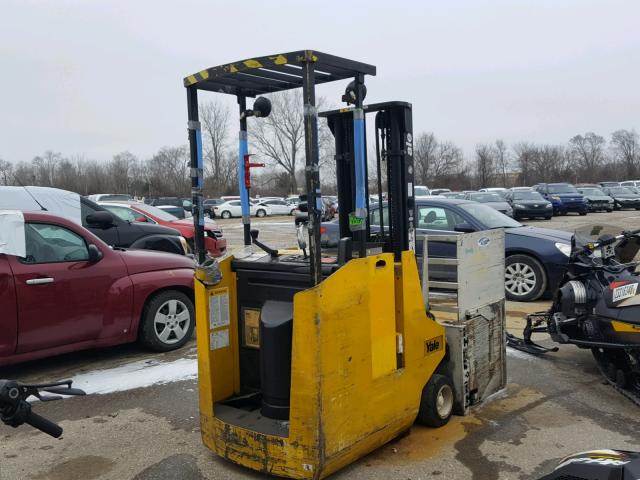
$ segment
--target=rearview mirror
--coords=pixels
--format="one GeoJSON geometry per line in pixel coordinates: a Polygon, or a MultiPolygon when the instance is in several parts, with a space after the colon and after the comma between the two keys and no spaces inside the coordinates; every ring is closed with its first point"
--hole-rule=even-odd
{"type": "Polygon", "coordinates": [[[473,226],[466,222],[463,222],[458,224],[454,226],[454,231],[464,233],[472,233],[476,231],[476,230],[473,226]]]}
{"type": "Polygon", "coordinates": [[[97,211],[87,215],[85,218],[86,223],[91,226],[96,226],[102,228],[108,228],[114,225],[114,220],[113,215],[109,212],[105,211],[97,211]]]}
{"type": "Polygon", "coordinates": [[[101,252],[95,244],[89,244],[88,247],[88,261],[92,263],[98,262],[103,256],[102,252],[101,252]]]}

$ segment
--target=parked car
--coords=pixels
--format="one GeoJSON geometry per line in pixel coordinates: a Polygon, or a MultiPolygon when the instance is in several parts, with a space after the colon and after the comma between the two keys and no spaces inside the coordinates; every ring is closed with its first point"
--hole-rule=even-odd
{"type": "Polygon", "coordinates": [[[640,211],[640,195],[637,194],[625,187],[617,186],[603,188],[604,193],[611,197],[614,202],[613,207],[617,210],[633,208],[640,211]]]}
{"type": "Polygon", "coordinates": [[[551,202],[553,206],[554,215],[565,215],[569,212],[576,212],[580,215],[587,215],[588,211],[588,205],[582,194],[572,185],[568,183],[542,183],[534,186],[533,189],[540,193],[546,200],[551,202]]]}
{"type": "MultiPolygon", "coordinates": [[[[241,204],[241,200],[231,200],[219,205],[213,207],[216,216],[219,216],[224,219],[228,219],[234,217],[242,217],[241,204]]],[[[259,217],[263,217],[271,214],[271,210],[269,206],[250,203],[250,214],[259,217]]]]}
{"type": "Polygon", "coordinates": [[[215,213],[213,209],[214,206],[224,203],[224,200],[217,198],[210,198],[212,199],[207,199],[203,201],[203,209],[204,215],[210,217],[208,218],[215,219],[215,213]]]}
{"type": "Polygon", "coordinates": [[[519,186],[517,187],[511,187],[510,190],[511,192],[522,191],[530,191],[534,189],[531,187],[523,186],[519,186]]]}
{"type": "Polygon", "coordinates": [[[627,187],[627,188],[631,187],[638,188],[640,187],[640,180],[630,180],[626,181],[620,182],[620,186],[627,187]]]}
{"type": "MultiPolygon", "coordinates": [[[[194,243],[195,231],[192,219],[180,219],[160,208],[137,202],[120,203],[108,202],[101,202],[100,205],[122,219],[129,222],[139,222],[162,225],[176,229],[187,241],[192,250],[194,247],[194,243]]],[[[216,257],[223,256],[226,252],[226,240],[223,236],[222,230],[213,220],[205,219],[205,233],[204,246],[209,255],[216,257]]]]}
{"type": "Polygon", "coordinates": [[[157,250],[184,255],[191,252],[187,243],[177,230],[163,226],[141,223],[133,223],[124,221],[94,202],[73,192],[47,187],[29,187],[0,187],[0,209],[14,209],[24,211],[46,211],[66,218],[86,228],[110,246],[125,248],[157,250]]]}
{"type": "Polygon", "coordinates": [[[174,197],[155,197],[151,198],[145,199],[145,203],[147,203],[153,206],[168,205],[172,205],[176,207],[180,207],[187,211],[191,212],[193,207],[191,199],[186,198],[174,197]]]}
{"type": "Polygon", "coordinates": [[[595,187],[579,187],[578,190],[584,197],[588,204],[589,211],[604,211],[609,212],[613,211],[614,205],[614,200],[610,196],[606,195],[602,189],[595,187]]]}
{"type": "Polygon", "coordinates": [[[95,202],[104,201],[128,201],[133,200],[132,196],[128,194],[93,194],[86,197],[95,202]]]}
{"type": "Polygon", "coordinates": [[[603,182],[599,182],[598,185],[602,187],[613,187],[620,186],[620,182],[614,181],[605,181],[603,182]]]}
{"type": "Polygon", "coordinates": [[[506,199],[513,211],[513,218],[517,220],[527,218],[543,218],[549,221],[553,215],[553,209],[552,204],[543,198],[538,192],[530,190],[516,190],[507,193],[506,199]]]}
{"type": "Polygon", "coordinates": [[[466,194],[465,199],[485,204],[495,209],[504,214],[509,216],[513,216],[513,212],[512,208],[508,202],[496,193],[490,192],[476,192],[472,193],[466,194]]]}
{"type": "Polygon", "coordinates": [[[440,194],[451,192],[451,190],[446,188],[441,188],[439,189],[432,189],[431,191],[431,195],[442,195],[440,194]]]}
{"type": "Polygon", "coordinates": [[[271,214],[278,215],[293,215],[296,210],[296,206],[289,205],[285,200],[281,199],[268,199],[266,200],[262,200],[257,203],[256,206],[262,206],[266,207],[270,210],[271,214]]]}
{"type": "Polygon", "coordinates": [[[465,194],[464,192],[456,191],[449,191],[451,192],[446,192],[439,194],[441,196],[447,198],[452,198],[463,199],[465,198],[465,194]]]}
{"type": "MultiPolygon", "coordinates": [[[[416,201],[417,235],[457,234],[500,228],[505,228],[505,285],[507,298],[516,301],[533,301],[554,291],[565,271],[571,249],[571,233],[555,230],[524,225],[486,205],[464,200],[433,197],[416,201]]],[[[326,222],[321,225],[321,243],[323,247],[337,247],[339,230],[338,222],[326,222]]],[[[455,245],[448,242],[429,241],[429,254],[434,257],[447,258],[455,258],[455,245]]],[[[434,265],[430,270],[430,279],[444,281],[456,281],[455,267],[434,265]]],[[[372,226],[379,225],[379,209],[372,207],[370,222],[372,226]]],[[[416,254],[422,256],[422,242],[416,242],[416,254]]]]}
{"type": "Polygon", "coordinates": [[[179,219],[185,219],[189,220],[193,217],[192,213],[179,206],[169,205],[157,205],[156,207],[166,212],[179,219]]]}
{"type": "Polygon", "coordinates": [[[420,198],[421,197],[426,197],[431,196],[431,193],[428,187],[419,185],[415,185],[414,188],[414,195],[416,199],[420,198]]]}
{"type": "Polygon", "coordinates": [[[185,344],[192,336],[195,320],[193,301],[193,260],[187,257],[152,251],[113,249],[96,236],[73,221],[45,212],[24,212],[24,234],[26,249],[24,256],[0,254],[0,307],[3,327],[0,331],[0,366],[46,357],[83,349],[108,346],[137,341],[150,348],[159,351],[173,350],[185,344]]]}
{"type": "Polygon", "coordinates": [[[481,192],[488,192],[497,194],[504,199],[508,190],[507,188],[499,187],[490,187],[488,188],[482,188],[478,191],[481,192]]]}

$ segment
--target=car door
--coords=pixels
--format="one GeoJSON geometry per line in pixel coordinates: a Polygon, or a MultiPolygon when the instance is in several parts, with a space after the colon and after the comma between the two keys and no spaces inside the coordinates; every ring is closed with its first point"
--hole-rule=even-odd
{"type": "MultiPolygon", "coordinates": [[[[127,320],[121,305],[115,307],[120,313],[114,316],[108,303],[112,286],[119,278],[126,277],[126,270],[123,261],[116,255],[107,255],[98,262],[89,262],[88,244],[83,236],[67,227],[51,223],[30,223],[25,224],[27,254],[25,258],[9,257],[14,277],[18,311],[18,353],[28,352],[96,339],[102,332],[106,318],[117,329],[122,327],[121,323],[127,320]]],[[[125,305],[131,301],[123,284],[121,300],[125,305]]]]}
{"type": "MultiPolygon", "coordinates": [[[[465,222],[465,219],[448,206],[424,203],[418,205],[416,209],[417,219],[417,235],[422,236],[427,235],[431,236],[436,235],[457,235],[460,233],[455,231],[455,225],[465,222]]],[[[436,258],[456,258],[456,243],[448,242],[429,239],[428,243],[429,257],[436,258]]],[[[430,272],[428,277],[432,280],[449,281],[456,281],[456,266],[433,265],[429,267],[430,272]]],[[[417,254],[420,258],[419,266],[422,264],[421,258],[423,253],[423,241],[419,240],[416,244],[416,248],[417,254]]]]}

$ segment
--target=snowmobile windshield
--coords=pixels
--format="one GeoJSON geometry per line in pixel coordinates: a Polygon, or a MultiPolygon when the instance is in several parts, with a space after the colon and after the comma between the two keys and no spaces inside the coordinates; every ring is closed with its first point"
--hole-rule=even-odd
{"type": "Polygon", "coordinates": [[[597,242],[599,238],[605,235],[617,236],[621,233],[621,229],[612,225],[600,224],[591,224],[593,225],[588,225],[577,228],[574,232],[574,238],[576,247],[583,247],[587,244],[597,242]]]}
{"type": "MultiPolygon", "coordinates": [[[[603,225],[593,225],[581,227],[575,230],[574,235],[575,245],[577,249],[582,247],[589,243],[597,242],[599,238],[605,235],[616,236],[622,233],[619,227],[601,224],[603,225]]],[[[632,261],[638,261],[638,254],[640,250],[640,243],[639,238],[630,238],[624,239],[615,246],[616,259],[624,264],[632,261]]],[[[599,249],[594,252],[595,256],[600,256],[599,249]]]]}

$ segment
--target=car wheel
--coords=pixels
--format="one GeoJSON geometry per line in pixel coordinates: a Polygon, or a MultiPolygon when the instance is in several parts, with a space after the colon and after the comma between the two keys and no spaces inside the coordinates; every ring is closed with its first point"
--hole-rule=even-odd
{"type": "Polygon", "coordinates": [[[209,212],[209,218],[211,219],[215,219],[215,214],[213,212],[209,212]]]}
{"type": "Polygon", "coordinates": [[[266,216],[266,211],[263,209],[258,209],[256,212],[256,216],[258,217],[262,217],[266,216]]]}
{"type": "Polygon", "coordinates": [[[587,212],[586,211],[583,211],[579,212],[579,215],[582,216],[586,216],[587,214],[587,212]]]}
{"type": "Polygon", "coordinates": [[[192,300],[182,292],[175,290],[166,290],[155,295],[146,303],[142,316],[139,337],[141,342],[147,347],[160,352],[174,350],[183,346],[192,336],[195,324],[195,313],[192,300]]]}
{"type": "Polygon", "coordinates": [[[231,214],[229,211],[224,211],[221,213],[221,217],[224,219],[228,219],[231,218],[232,215],[231,214]]]}
{"type": "Polygon", "coordinates": [[[561,216],[566,216],[568,212],[565,210],[561,210],[560,213],[561,216]]]}
{"type": "Polygon", "coordinates": [[[611,209],[607,209],[606,212],[609,213],[613,212],[613,208],[609,208],[611,209]]]}
{"type": "Polygon", "coordinates": [[[295,215],[296,209],[294,208],[295,209],[291,209],[289,213],[290,217],[291,216],[295,215]]]}
{"type": "Polygon", "coordinates": [[[439,374],[433,374],[423,389],[417,418],[418,422],[424,425],[432,427],[440,427],[447,424],[452,414],[454,401],[454,395],[453,384],[449,377],[439,374]]]}
{"type": "Polygon", "coordinates": [[[517,301],[533,301],[539,299],[546,289],[547,283],[546,272],[540,263],[534,258],[527,255],[517,254],[506,257],[505,264],[505,284],[506,296],[508,300],[517,301]]]}
{"type": "Polygon", "coordinates": [[[552,216],[553,215],[549,215],[544,217],[546,221],[547,220],[551,220],[552,216]]]}

